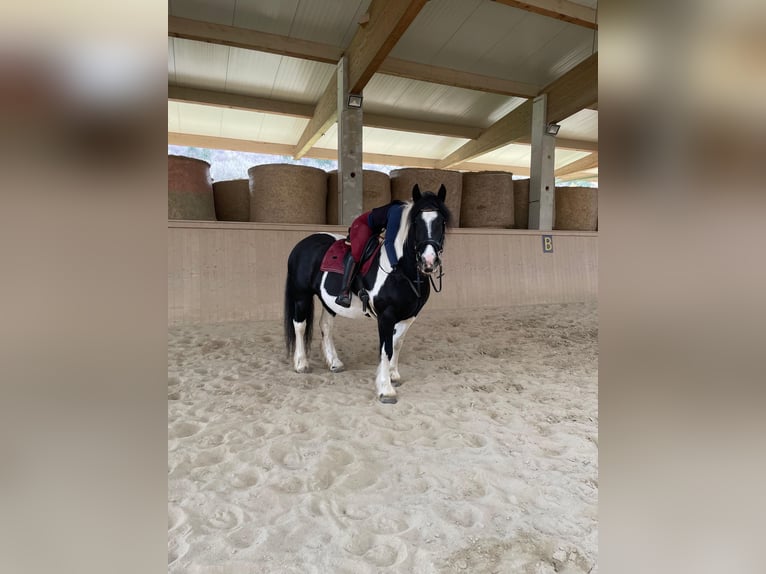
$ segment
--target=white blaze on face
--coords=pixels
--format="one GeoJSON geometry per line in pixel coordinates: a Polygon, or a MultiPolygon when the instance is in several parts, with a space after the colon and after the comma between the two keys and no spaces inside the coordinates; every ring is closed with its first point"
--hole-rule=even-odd
{"type": "MultiPolygon", "coordinates": [[[[433,231],[432,227],[434,222],[438,216],[437,212],[432,211],[421,212],[421,216],[426,225],[427,233],[429,239],[433,239],[433,231]]],[[[432,245],[429,244],[422,254],[423,260],[429,268],[434,266],[437,257],[437,254],[432,245]]]]}

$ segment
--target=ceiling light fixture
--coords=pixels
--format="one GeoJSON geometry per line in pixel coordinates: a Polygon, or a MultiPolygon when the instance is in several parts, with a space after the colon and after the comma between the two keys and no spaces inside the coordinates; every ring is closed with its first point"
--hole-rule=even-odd
{"type": "Polygon", "coordinates": [[[559,131],[561,125],[553,123],[548,123],[545,130],[547,134],[551,135],[556,136],[559,131]]]}
{"type": "Polygon", "coordinates": [[[349,108],[362,108],[363,97],[361,94],[349,94],[347,104],[349,108]]]}

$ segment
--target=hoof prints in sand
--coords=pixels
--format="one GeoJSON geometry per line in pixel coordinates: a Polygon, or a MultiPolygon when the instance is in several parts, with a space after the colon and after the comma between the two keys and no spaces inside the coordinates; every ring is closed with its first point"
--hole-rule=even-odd
{"type": "Polygon", "coordinates": [[[402,381],[396,406],[378,403],[373,384],[377,362],[377,331],[373,322],[336,320],[336,345],[347,370],[334,374],[325,369],[316,335],[309,375],[293,373],[283,351],[280,322],[244,323],[171,329],[169,337],[168,424],[169,458],[168,556],[170,572],[245,572],[256,563],[260,572],[524,572],[589,571],[596,562],[597,436],[597,318],[594,306],[571,304],[426,314],[415,322],[407,336],[400,364],[402,381]]]}

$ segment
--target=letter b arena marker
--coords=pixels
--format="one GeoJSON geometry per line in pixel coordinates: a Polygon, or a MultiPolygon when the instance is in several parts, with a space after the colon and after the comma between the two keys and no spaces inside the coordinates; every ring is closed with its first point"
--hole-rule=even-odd
{"type": "Polygon", "coordinates": [[[551,253],[553,252],[553,248],[552,235],[544,235],[542,236],[543,246],[543,253],[551,253]]]}

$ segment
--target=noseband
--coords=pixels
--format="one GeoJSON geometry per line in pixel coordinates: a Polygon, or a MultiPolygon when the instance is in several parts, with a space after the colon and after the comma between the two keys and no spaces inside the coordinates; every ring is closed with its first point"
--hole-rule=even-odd
{"type": "Polygon", "coordinates": [[[436,240],[429,238],[418,243],[415,247],[415,252],[418,263],[422,262],[422,252],[429,244],[433,247],[437,255],[437,260],[440,261],[440,256],[443,250],[443,246],[442,243],[436,241],[436,240]]]}

